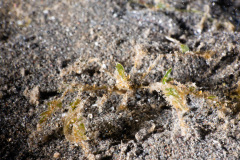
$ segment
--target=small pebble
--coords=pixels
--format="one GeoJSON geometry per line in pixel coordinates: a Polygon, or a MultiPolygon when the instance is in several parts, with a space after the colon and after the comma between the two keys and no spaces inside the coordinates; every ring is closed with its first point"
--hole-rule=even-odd
{"type": "Polygon", "coordinates": [[[60,153],[59,152],[55,152],[53,156],[55,158],[59,158],[60,157],[60,153]]]}
{"type": "Polygon", "coordinates": [[[48,10],[44,10],[43,12],[44,14],[48,14],[50,12],[48,10]]]}
{"type": "Polygon", "coordinates": [[[21,68],[20,71],[22,77],[26,76],[25,75],[25,69],[23,68],[21,68]]]}
{"type": "Polygon", "coordinates": [[[42,127],[38,122],[37,127],[37,131],[41,131],[42,129],[42,127]]]}

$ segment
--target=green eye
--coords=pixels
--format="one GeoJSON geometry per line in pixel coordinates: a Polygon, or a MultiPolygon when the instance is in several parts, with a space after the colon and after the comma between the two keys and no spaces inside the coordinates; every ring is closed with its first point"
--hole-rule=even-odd
{"type": "Polygon", "coordinates": [[[170,68],[166,73],[162,79],[162,83],[165,84],[167,82],[171,81],[173,79],[169,78],[169,76],[170,72],[171,74],[172,68],[170,68]]]}
{"type": "Polygon", "coordinates": [[[177,98],[180,98],[179,94],[177,90],[173,88],[169,88],[165,89],[167,90],[167,96],[170,96],[171,95],[177,98]]]}
{"type": "Polygon", "coordinates": [[[119,63],[117,63],[116,66],[117,71],[120,76],[125,80],[126,79],[124,67],[119,63]]]}
{"type": "Polygon", "coordinates": [[[180,45],[180,46],[182,53],[186,53],[185,52],[189,51],[189,47],[187,45],[183,44],[180,45]]]}
{"type": "Polygon", "coordinates": [[[216,98],[216,96],[212,95],[206,98],[212,100],[216,98]]]}

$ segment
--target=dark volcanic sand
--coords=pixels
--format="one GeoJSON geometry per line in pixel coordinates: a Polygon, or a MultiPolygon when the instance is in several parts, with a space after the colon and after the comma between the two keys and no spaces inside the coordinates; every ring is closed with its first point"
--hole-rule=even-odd
{"type": "Polygon", "coordinates": [[[88,159],[206,159],[240,159],[240,100],[231,96],[240,97],[234,92],[240,84],[240,0],[221,0],[209,1],[205,0],[187,1],[165,0],[162,8],[157,10],[151,9],[152,0],[134,0],[130,1],[120,0],[64,0],[60,1],[54,0],[1,0],[0,5],[0,145],[0,159],[88,159]],[[110,84],[108,77],[99,71],[99,66],[93,63],[85,65],[85,68],[81,68],[81,73],[74,73],[61,77],[62,71],[79,59],[86,62],[91,58],[97,58],[108,67],[109,71],[113,73],[116,62],[122,63],[128,74],[133,66],[134,47],[138,45],[148,52],[141,66],[141,71],[145,70],[160,53],[164,56],[146,78],[144,84],[159,82],[167,69],[173,68],[171,75],[175,80],[183,84],[191,82],[201,89],[219,97],[223,101],[230,101],[224,111],[214,106],[209,106],[204,99],[188,96],[188,105],[194,108],[182,116],[188,127],[186,133],[180,125],[178,112],[167,103],[162,94],[142,89],[137,91],[135,96],[129,98],[128,109],[119,113],[116,109],[121,100],[121,96],[114,94],[108,100],[100,115],[93,106],[97,98],[88,93],[83,95],[90,98],[83,115],[93,114],[93,118],[86,119],[86,126],[98,134],[91,140],[86,142],[90,147],[90,153],[86,156],[81,147],[67,141],[64,137],[61,116],[67,109],[67,105],[72,101],[74,94],[68,96],[63,103],[64,107],[53,115],[50,120],[41,127],[37,125],[40,118],[40,114],[47,109],[47,102],[60,96],[59,86],[66,80],[70,83],[73,79],[82,84],[95,84],[99,85],[110,84]],[[171,41],[168,37],[187,45],[193,54],[181,53],[178,42],[171,41]]]}

